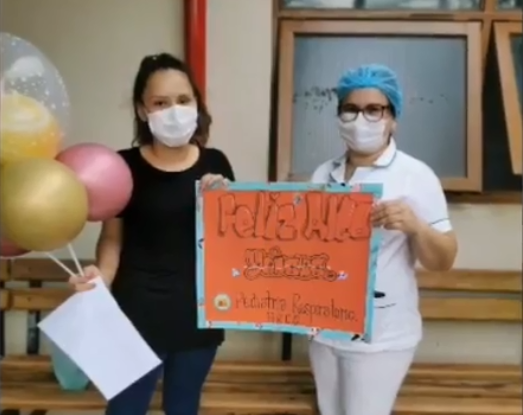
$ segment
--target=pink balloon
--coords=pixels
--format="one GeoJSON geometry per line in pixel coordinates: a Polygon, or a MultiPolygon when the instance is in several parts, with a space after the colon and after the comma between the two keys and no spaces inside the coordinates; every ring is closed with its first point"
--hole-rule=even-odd
{"type": "Polygon", "coordinates": [[[5,258],[10,258],[19,256],[28,253],[29,251],[22,249],[6,239],[2,237],[0,237],[0,257],[5,258]]]}
{"type": "Polygon", "coordinates": [[[57,156],[57,160],[61,162],[73,170],[81,181],[86,187],[88,192],[89,208],[88,220],[92,222],[105,220],[113,218],[125,208],[132,194],[133,184],[132,174],[126,162],[117,152],[101,144],[85,143],[72,146],[64,150],[57,156]]]}

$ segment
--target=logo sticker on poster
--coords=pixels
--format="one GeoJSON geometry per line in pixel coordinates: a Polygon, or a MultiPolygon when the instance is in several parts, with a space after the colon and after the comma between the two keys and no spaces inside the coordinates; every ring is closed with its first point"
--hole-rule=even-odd
{"type": "Polygon", "coordinates": [[[370,215],[374,202],[381,197],[382,186],[378,184],[364,184],[353,187],[336,184],[322,185],[288,183],[250,184],[232,183],[226,189],[202,190],[197,183],[197,264],[198,325],[202,328],[279,331],[312,335],[348,336],[359,335],[369,340],[372,324],[372,307],[379,237],[370,225],[370,215]]]}

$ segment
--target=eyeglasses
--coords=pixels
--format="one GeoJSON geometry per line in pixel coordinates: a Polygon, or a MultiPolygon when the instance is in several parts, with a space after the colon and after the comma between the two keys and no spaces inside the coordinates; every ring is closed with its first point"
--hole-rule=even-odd
{"type": "Polygon", "coordinates": [[[363,108],[359,108],[358,106],[351,104],[345,104],[340,107],[339,115],[344,121],[348,122],[356,120],[356,119],[361,112],[365,119],[370,122],[376,122],[380,121],[383,117],[385,113],[391,109],[390,105],[378,105],[374,104],[366,106],[363,108]]]}

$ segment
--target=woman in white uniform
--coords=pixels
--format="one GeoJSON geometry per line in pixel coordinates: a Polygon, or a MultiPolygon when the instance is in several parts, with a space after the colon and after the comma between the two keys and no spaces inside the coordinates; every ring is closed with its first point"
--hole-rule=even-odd
{"type": "Polygon", "coordinates": [[[347,146],[346,153],[319,166],[312,176],[313,183],[383,183],[383,196],[372,213],[373,224],[383,235],[379,254],[375,296],[374,325],[371,344],[356,337],[339,340],[329,339],[319,334],[310,342],[310,357],[316,384],[318,404],[322,415],[390,415],[400,387],[413,360],[416,348],[422,336],[422,323],[418,305],[419,298],[415,272],[415,261],[430,271],[444,271],[452,268],[457,252],[457,243],[448,215],[447,203],[439,179],[426,164],[397,149],[393,135],[402,110],[402,94],[395,73],[389,68],[379,65],[366,65],[347,72],[340,79],[337,87],[339,128],[341,138],[347,146]]]}

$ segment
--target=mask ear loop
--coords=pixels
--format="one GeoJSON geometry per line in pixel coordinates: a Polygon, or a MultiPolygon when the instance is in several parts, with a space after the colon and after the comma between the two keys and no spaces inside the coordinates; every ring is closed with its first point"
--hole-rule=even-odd
{"type": "Polygon", "coordinates": [[[397,127],[396,115],[396,111],[394,106],[391,103],[389,99],[389,108],[391,112],[392,116],[391,126],[389,130],[387,141],[387,146],[390,145],[391,141],[394,139],[394,135],[397,127]]]}

